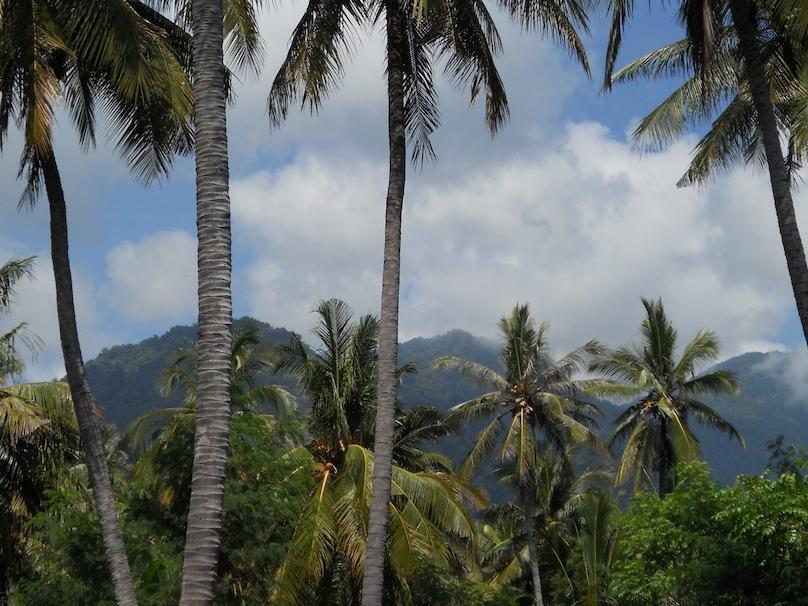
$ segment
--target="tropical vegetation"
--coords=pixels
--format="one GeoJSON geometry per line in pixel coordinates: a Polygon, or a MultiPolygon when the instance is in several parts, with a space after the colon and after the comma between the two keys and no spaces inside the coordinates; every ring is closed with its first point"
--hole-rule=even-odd
{"type": "MultiPolygon", "coordinates": [[[[311,340],[293,332],[283,345],[265,343],[256,326],[234,325],[228,103],[238,103],[231,85],[240,72],[256,76],[262,67],[261,0],[0,0],[0,145],[19,130],[23,150],[17,166],[25,189],[18,206],[32,208],[44,196],[48,203],[50,255],[64,379],[29,381],[26,368],[44,344],[30,325],[15,320],[0,331],[0,605],[288,605],[345,606],[496,605],[807,604],[808,492],[805,446],[771,436],[769,466],[723,487],[714,480],[699,448],[704,431],[716,430],[745,447],[740,431],[710,402],[737,394],[740,382],[720,362],[719,336],[706,328],[683,344],[660,299],[644,299],[639,342],[612,348],[594,338],[562,356],[550,346],[548,324],[536,322],[527,303],[516,304],[499,322],[499,357],[488,362],[441,354],[421,368],[452,384],[471,377],[479,388],[446,411],[425,400],[405,403],[400,394],[420,369],[399,355],[403,217],[409,155],[415,168],[438,158],[432,139],[440,123],[438,70],[482,105],[484,126],[492,136],[505,127],[511,107],[499,69],[505,47],[493,9],[481,0],[309,0],[291,34],[288,49],[268,92],[269,125],[279,128],[295,103],[317,112],[340,84],[360,33],[380,27],[384,44],[388,163],[378,312],[357,316],[342,299],[318,300],[311,340]],[[179,156],[194,156],[196,198],[197,336],[164,360],[159,392],[171,401],[149,401],[127,429],[110,424],[96,401],[82,354],[57,122],[60,116],[86,152],[102,130],[135,177],[146,185],[169,176],[179,156]],[[623,407],[609,430],[600,410],[613,401],[623,407]]],[[[793,198],[808,151],[808,16],[799,0],[684,0],[673,4],[683,36],[618,69],[617,61],[635,6],[634,0],[610,0],[603,88],[642,79],[678,78],[677,88],[641,121],[633,134],[638,146],[659,150],[695,130],[700,137],[680,185],[700,184],[739,164],[757,163],[766,169],[798,317],[808,344],[808,269],[793,198]]],[[[599,4],[588,0],[501,0],[495,4],[522,29],[552,40],[590,75],[584,40],[599,4]]],[[[33,277],[33,257],[19,257],[0,265],[0,319],[16,316],[18,291],[33,277]]]]}

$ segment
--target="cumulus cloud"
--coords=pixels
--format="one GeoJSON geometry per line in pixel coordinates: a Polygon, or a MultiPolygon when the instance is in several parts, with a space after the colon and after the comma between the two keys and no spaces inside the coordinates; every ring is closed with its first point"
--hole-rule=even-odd
{"type": "MultiPolygon", "coordinates": [[[[404,223],[401,322],[401,338],[434,334],[455,326],[493,337],[496,320],[517,301],[530,301],[537,317],[549,320],[556,347],[567,349],[595,336],[613,345],[635,337],[642,313],[639,297],[662,297],[684,340],[704,326],[719,331],[727,356],[747,350],[751,344],[775,339],[793,307],[766,181],[744,171],[707,190],[677,189],[673,186],[687,161],[692,141],[686,141],[662,153],[638,157],[625,140],[614,137],[599,123],[571,124],[550,149],[533,147],[439,182],[413,174],[408,184],[404,223]]],[[[362,311],[378,309],[386,167],[382,162],[346,165],[338,158],[307,155],[278,170],[260,172],[233,183],[235,228],[254,259],[244,271],[250,310],[260,318],[297,327],[309,325],[308,310],[316,297],[341,296],[362,311]]]]}
{"type": "MultiPolygon", "coordinates": [[[[402,277],[401,336],[431,335],[456,327],[494,337],[496,320],[517,301],[530,301],[537,318],[549,320],[555,346],[561,351],[595,336],[612,345],[635,338],[642,313],[639,296],[662,296],[684,340],[704,326],[719,331],[726,356],[759,348],[782,349],[784,322],[795,314],[766,178],[742,171],[702,190],[677,190],[674,184],[687,165],[692,139],[659,154],[637,156],[626,140],[594,122],[567,124],[570,116],[626,116],[601,97],[590,106],[569,100],[583,88],[580,72],[551,44],[523,34],[498,13],[506,53],[498,63],[511,101],[512,124],[493,140],[483,131],[481,107],[469,108],[468,94],[440,81],[442,126],[434,138],[439,164],[409,171],[405,206],[402,277]]],[[[273,323],[305,332],[313,320],[308,312],[317,298],[339,296],[363,313],[378,311],[386,178],[386,110],[382,37],[379,32],[356,31],[356,49],[347,66],[344,86],[334,93],[318,116],[293,110],[283,128],[270,132],[265,115],[266,95],[303,5],[291,3],[261,18],[267,53],[262,77],[238,85],[236,105],[229,110],[235,257],[234,296],[236,308],[273,323]]],[[[70,203],[77,299],[86,358],[104,345],[135,340],[161,331],[173,322],[193,322],[196,302],[195,240],[179,214],[120,233],[100,227],[120,203],[141,198],[142,191],[118,189],[113,197],[104,195],[129,178],[110,149],[87,157],[74,153],[75,141],[61,135],[57,143],[70,203]]],[[[59,361],[55,311],[52,306],[52,279],[42,259],[38,285],[26,304],[55,347],[42,360],[43,373],[59,361]]],[[[34,250],[47,249],[47,212],[20,216],[7,206],[0,219],[34,250]]],[[[182,163],[175,197],[192,204],[191,162],[182,163]]],[[[8,185],[16,178],[13,160],[0,165],[0,182],[8,185]]]]}
{"type": "MultiPolygon", "coordinates": [[[[305,155],[309,152],[358,160],[383,157],[386,152],[387,111],[383,28],[358,28],[349,35],[351,50],[346,56],[344,75],[340,86],[334,89],[315,115],[293,103],[287,121],[278,129],[270,130],[266,114],[267,96],[276,73],[286,55],[290,34],[305,10],[305,3],[285,3],[271,11],[265,11],[260,20],[260,30],[266,43],[265,58],[260,78],[247,78],[236,86],[237,103],[229,111],[228,120],[231,148],[238,152],[231,154],[234,172],[243,174],[263,165],[287,162],[291,155],[305,155]]],[[[492,149],[506,150],[542,137],[558,128],[557,118],[571,92],[585,80],[583,71],[568,60],[566,53],[538,36],[524,33],[502,10],[491,8],[503,39],[504,51],[496,62],[509,96],[513,128],[504,129],[493,142],[484,129],[482,103],[470,108],[470,91],[456,89],[442,75],[442,63],[435,70],[439,93],[442,126],[434,137],[435,146],[440,154],[442,174],[470,166],[489,156],[492,149]]]]}
{"type": "MultiPolygon", "coordinates": [[[[27,322],[32,330],[43,340],[44,348],[34,359],[29,358],[25,375],[27,380],[47,380],[64,376],[64,367],[61,350],[56,305],[55,287],[52,266],[47,251],[34,251],[23,245],[7,241],[0,244],[0,264],[13,257],[36,256],[33,279],[23,279],[18,285],[17,295],[11,305],[11,318],[3,319],[4,328],[14,323],[27,322]]],[[[95,284],[81,269],[73,268],[74,300],[81,343],[85,360],[93,357],[104,347],[122,342],[126,335],[110,321],[105,309],[99,303],[101,298],[95,284]]]]}
{"type": "Polygon", "coordinates": [[[171,230],[150,235],[137,242],[123,242],[109,251],[106,257],[106,273],[112,300],[125,313],[137,320],[148,320],[156,322],[188,321],[193,317],[196,306],[196,239],[185,231],[171,230]]]}

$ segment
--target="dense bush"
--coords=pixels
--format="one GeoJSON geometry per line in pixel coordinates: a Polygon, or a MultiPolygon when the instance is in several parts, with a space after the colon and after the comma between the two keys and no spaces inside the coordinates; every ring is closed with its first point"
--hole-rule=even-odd
{"type": "Polygon", "coordinates": [[[653,494],[641,494],[635,497],[628,513],[621,522],[620,554],[611,573],[610,593],[624,606],[660,604],[671,598],[682,606],[709,604],[713,606],[795,606],[808,604],[808,577],[805,566],[808,561],[808,486],[789,473],[774,481],[759,477],[741,477],[733,488],[717,488],[705,464],[690,464],[679,469],[676,489],[664,500],[653,494]]]}
{"type": "MultiPolygon", "coordinates": [[[[283,456],[288,447],[288,430],[266,422],[262,415],[245,414],[233,416],[223,519],[223,537],[217,605],[265,605],[276,567],[281,562],[308,489],[309,474],[292,474],[292,464],[283,456]]],[[[135,481],[128,480],[124,469],[116,473],[116,492],[123,503],[122,526],[141,605],[155,606],[176,603],[179,598],[181,559],[193,448],[193,425],[177,426],[168,440],[141,462],[135,481]]],[[[12,604],[29,605],[92,606],[114,604],[101,536],[86,478],[80,475],[65,479],[61,490],[49,492],[45,510],[33,519],[27,578],[12,593],[12,604]]]]}

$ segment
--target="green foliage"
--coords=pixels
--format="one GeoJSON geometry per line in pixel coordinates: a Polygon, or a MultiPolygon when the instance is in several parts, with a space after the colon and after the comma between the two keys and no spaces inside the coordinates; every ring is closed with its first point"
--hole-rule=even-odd
{"type": "Polygon", "coordinates": [[[663,501],[653,494],[638,494],[621,525],[620,556],[612,570],[610,592],[619,604],[628,606],[664,603],[670,597],[683,606],[703,604],[779,606],[808,604],[808,580],[803,571],[808,556],[808,487],[788,473],[776,481],[754,476],[740,478],[735,487],[719,489],[713,482],[705,465],[693,463],[679,468],[677,487],[663,501]]]}
{"type": "MultiPolygon", "coordinates": [[[[271,589],[275,571],[283,559],[309,485],[305,476],[291,476],[291,463],[282,456],[296,430],[269,423],[264,415],[244,414],[233,417],[223,516],[223,539],[217,602],[219,606],[264,604],[271,589]]],[[[116,488],[119,500],[124,503],[122,526],[141,604],[161,605],[178,601],[181,569],[181,550],[187,512],[193,444],[193,425],[185,424],[176,428],[161,450],[148,460],[151,474],[164,477],[158,484],[150,482],[150,473],[129,483],[122,472],[118,474],[116,488]]],[[[49,493],[47,509],[32,520],[34,539],[30,546],[30,572],[13,595],[20,604],[81,606],[114,603],[91,493],[84,478],[79,475],[78,482],[68,483],[49,493]]]]}
{"type": "MultiPolygon", "coordinates": [[[[48,493],[46,508],[33,519],[30,525],[33,535],[28,545],[28,561],[29,573],[11,595],[11,604],[62,605],[69,606],[114,605],[115,601],[93,499],[83,470],[77,469],[67,475],[59,488],[48,493]]],[[[179,596],[179,583],[181,571],[181,555],[177,543],[168,535],[147,520],[126,515],[122,519],[122,529],[134,575],[139,581],[137,588],[140,603],[155,606],[177,600],[179,596]]],[[[117,492],[130,492],[132,487],[118,483],[117,492]]]]}
{"type": "MultiPolygon", "coordinates": [[[[351,309],[341,300],[319,301],[314,311],[319,319],[314,331],[319,343],[310,350],[296,333],[279,351],[277,368],[296,376],[311,406],[308,424],[309,443],[286,454],[297,466],[297,472],[315,481],[296,528],[288,557],[278,575],[279,587],[272,600],[278,604],[353,604],[362,579],[371,493],[373,428],[377,366],[378,322],[373,316],[364,316],[354,323],[351,309]]],[[[475,527],[466,506],[482,498],[469,481],[451,476],[451,464],[445,457],[422,450],[422,445],[447,434],[454,428],[436,408],[418,407],[397,411],[393,453],[392,496],[389,506],[388,576],[387,591],[397,595],[405,594],[418,557],[428,557],[446,567],[453,559],[467,557],[475,544],[475,527]]],[[[413,370],[405,366],[399,370],[400,377],[413,370]]]]}
{"type": "MultiPolygon", "coordinates": [[[[270,408],[280,419],[286,419],[296,411],[296,399],[282,386],[275,384],[267,384],[264,380],[273,367],[267,351],[261,347],[259,326],[247,324],[236,328],[233,332],[231,351],[230,395],[232,412],[260,411],[265,413],[270,408]]],[[[128,428],[124,438],[127,447],[137,458],[174,421],[181,423],[180,417],[187,416],[186,423],[194,419],[197,403],[198,380],[196,375],[197,347],[195,343],[178,350],[172,357],[170,364],[163,374],[161,382],[161,390],[165,396],[177,391],[184,392],[183,407],[155,409],[136,419],[128,428]]]]}
{"type": "Polygon", "coordinates": [[[808,450],[803,446],[795,444],[784,444],[784,437],[781,433],[773,440],[769,441],[766,445],[771,454],[770,455],[768,466],[769,470],[778,477],[784,474],[789,473],[793,475],[799,480],[805,479],[805,475],[808,470],[808,450]]]}
{"type": "MultiPolygon", "coordinates": [[[[727,448],[727,438],[719,433],[694,427],[704,457],[721,483],[730,484],[740,473],[758,473],[766,466],[769,454],[764,444],[772,437],[783,433],[787,442],[808,443],[808,407],[796,405],[795,395],[783,377],[794,371],[790,353],[770,352],[744,354],[722,362],[716,368],[730,371],[737,375],[740,393],[736,396],[722,395],[705,397],[703,401],[732,423],[746,440],[748,449],[727,448]]],[[[160,377],[172,355],[192,341],[196,332],[194,326],[178,326],[162,336],[149,338],[137,344],[117,346],[106,350],[87,363],[91,384],[107,419],[122,430],[135,418],[159,406],[182,406],[182,397],[178,392],[164,399],[158,388],[160,377]]],[[[484,391],[475,379],[431,368],[434,359],[448,355],[464,358],[501,371],[496,343],[458,330],[434,337],[412,339],[401,344],[399,358],[402,364],[414,364],[419,372],[402,376],[401,399],[403,406],[425,405],[445,410],[457,403],[473,399],[484,391]]],[[[471,447],[471,439],[483,426],[471,423],[460,433],[442,438],[433,448],[459,463],[471,447]]],[[[251,319],[240,319],[234,325],[253,324],[260,327],[262,346],[270,350],[276,344],[289,342],[289,332],[251,319]]],[[[493,501],[505,501],[511,493],[497,482],[490,467],[485,467],[476,479],[485,488],[493,501]]],[[[294,379],[283,375],[261,379],[283,385],[296,396],[305,410],[307,404],[294,379]]],[[[603,414],[601,427],[606,427],[624,410],[605,402],[599,402],[603,414]]]]}
{"type": "Polygon", "coordinates": [[[719,351],[717,334],[703,329],[678,353],[677,348],[677,332],[667,317],[661,300],[641,299],[647,313],[641,325],[642,342],[601,353],[590,365],[589,370],[604,376],[604,380],[592,382],[589,392],[595,395],[628,399],[631,403],[615,422],[615,428],[609,440],[609,446],[624,443],[616,474],[616,482],[622,483],[633,476],[635,489],[653,473],[658,475],[659,493],[663,496],[669,491],[672,479],[670,470],[674,464],[698,458],[701,453],[698,441],[690,426],[689,419],[724,433],[741,444],[745,444],[738,431],[715,410],[699,400],[707,394],[737,394],[737,382],[734,374],[726,370],[716,369],[698,375],[699,368],[716,359],[719,351]]]}
{"type": "Polygon", "coordinates": [[[430,606],[434,604],[439,604],[443,606],[511,606],[516,603],[520,593],[513,588],[505,587],[494,587],[475,579],[467,577],[457,577],[447,573],[445,569],[428,560],[419,560],[417,568],[412,580],[409,599],[404,602],[406,606],[430,606]]]}
{"type": "MultiPolygon", "coordinates": [[[[87,363],[87,371],[95,395],[109,421],[122,431],[136,418],[157,408],[180,406],[183,402],[183,395],[179,390],[165,395],[161,392],[161,379],[172,358],[194,341],[196,334],[196,326],[175,326],[163,335],[151,337],[136,344],[121,345],[105,349],[94,359],[87,363]]],[[[269,350],[274,346],[288,341],[290,333],[283,328],[276,328],[244,316],[234,322],[234,328],[238,330],[249,327],[257,327],[263,350],[269,350]]],[[[280,376],[272,379],[286,387],[294,386],[293,380],[280,376]]],[[[262,372],[259,379],[266,381],[270,375],[262,372]]]]}

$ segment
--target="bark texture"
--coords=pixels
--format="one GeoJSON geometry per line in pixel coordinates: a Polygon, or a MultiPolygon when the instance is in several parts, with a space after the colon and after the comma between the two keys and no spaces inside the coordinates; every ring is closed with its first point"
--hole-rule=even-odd
{"type": "Polygon", "coordinates": [[[748,0],[730,0],[730,8],[745,66],[745,70],[758,120],[758,124],[765,151],[778,224],[798,313],[805,338],[808,344],[808,267],[795,213],[791,190],[790,178],[780,142],[778,127],[769,87],[765,74],[764,63],[759,42],[755,5],[748,0]]]}
{"type": "Polygon", "coordinates": [[[55,282],[60,338],[68,383],[79,427],[89,479],[92,488],[107,558],[110,569],[116,601],[119,606],[132,606],[137,604],[128,561],[119,527],[114,499],[97,419],[97,407],[88,382],[80,346],[74,304],[72,277],[69,256],[66,204],[57,163],[52,151],[43,161],[42,171],[49,205],[50,221],[51,251],[55,282]]]}
{"type": "Polygon", "coordinates": [[[522,500],[524,519],[524,530],[528,543],[529,559],[529,563],[534,591],[534,598],[536,606],[544,606],[540,572],[539,567],[538,549],[537,540],[535,529],[535,508],[533,500],[531,497],[531,491],[522,488],[520,489],[522,500]]]}
{"type": "Polygon", "coordinates": [[[220,536],[226,464],[229,444],[230,398],[230,352],[232,336],[231,269],[231,245],[228,154],[226,119],[225,72],[223,61],[223,6],[221,0],[192,0],[193,41],[193,87],[195,120],[198,252],[198,373],[199,377],[193,472],[183,569],[183,577],[180,604],[184,606],[210,605],[213,601],[220,546],[220,536]]]}
{"type": "Polygon", "coordinates": [[[402,213],[406,173],[406,147],[403,70],[402,66],[403,24],[399,4],[394,0],[388,0],[386,10],[386,44],[388,91],[389,178],[386,205],[384,251],[379,342],[378,382],[371,506],[370,510],[362,592],[362,606],[382,606],[384,572],[391,487],[392,458],[394,431],[394,410],[397,380],[398,326],[402,213]]]}

